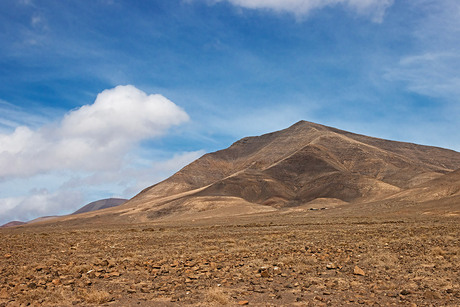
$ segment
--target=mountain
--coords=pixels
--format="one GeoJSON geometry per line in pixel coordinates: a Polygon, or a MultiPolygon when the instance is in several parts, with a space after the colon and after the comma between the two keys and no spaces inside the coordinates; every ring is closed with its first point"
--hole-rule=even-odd
{"type": "Polygon", "coordinates": [[[118,206],[126,202],[127,200],[128,199],[112,198],[107,198],[109,199],[104,199],[92,202],[84,206],[73,213],[71,214],[73,215],[88,212],[104,209],[113,207],[118,206]]]}
{"type": "Polygon", "coordinates": [[[391,199],[397,199],[414,201],[423,202],[442,199],[457,197],[460,199],[460,169],[459,169],[445,175],[429,181],[423,183],[410,189],[405,190],[392,196],[391,199]]]}
{"type": "Polygon", "coordinates": [[[17,226],[23,225],[27,223],[19,221],[12,221],[10,222],[9,222],[5,224],[0,226],[0,228],[12,227],[17,226]]]}
{"type": "MultiPolygon", "coordinates": [[[[118,206],[126,202],[128,199],[112,198],[107,198],[109,199],[104,199],[92,202],[82,207],[69,215],[78,215],[76,214],[91,212],[114,207],[118,206]]],[[[42,222],[54,221],[60,218],[65,217],[68,215],[62,216],[55,215],[57,216],[44,216],[36,218],[27,222],[15,221],[10,222],[5,224],[0,227],[11,227],[42,222]]]]}
{"type": "Polygon", "coordinates": [[[365,136],[305,121],[301,121],[286,129],[254,137],[243,138],[226,149],[205,155],[187,166],[166,180],[146,189],[119,208],[124,216],[136,216],[136,220],[148,220],[162,218],[172,215],[189,215],[193,212],[205,212],[226,215],[272,211],[279,209],[297,207],[319,202],[338,204],[373,202],[399,195],[405,191],[415,191],[425,186],[429,187],[434,183],[453,180],[453,171],[460,168],[460,153],[448,149],[387,140],[365,136]]]}
{"type": "Polygon", "coordinates": [[[413,204],[424,204],[426,210],[442,202],[446,213],[459,214],[460,153],[448,149],[387,140],[357,134],[301,120],[287,129],[254,137],[246,137],[232,144],[229,148],[205,155],[191,163],[169,178],[144,190],[124,204],[98,212],[90,212],[65,217],[59,220],[89,223],[91,219],[98,223],[124,223],[187,219],[191,220],[216,217],[227,218],[240,215],[278,213],[326,208],[336,208],[354,215],[368,212],[379,213],[370,209],[378,208],[400,213],[402,207],[412,206],[413,210],[418,210],[413,204]]]}

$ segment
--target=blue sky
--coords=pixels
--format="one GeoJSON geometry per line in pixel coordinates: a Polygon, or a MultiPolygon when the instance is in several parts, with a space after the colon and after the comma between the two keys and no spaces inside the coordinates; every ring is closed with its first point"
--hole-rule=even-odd
{"type": "Polygon", "coordinates": [[[204,153],[225,148],[241,137],[260,134],[285,128],[302,119],[372,136],[444,147],[460,151],[460,2],[453,0],[324,0],[220,0],[123,1],[119,0],[71,1],[4,0],[0,5],[0,224],[14,219],[27,220],[44,215],[68,213],[93,200],[108,197],[132,197],[142,189],[167,177],[204,153]]]}

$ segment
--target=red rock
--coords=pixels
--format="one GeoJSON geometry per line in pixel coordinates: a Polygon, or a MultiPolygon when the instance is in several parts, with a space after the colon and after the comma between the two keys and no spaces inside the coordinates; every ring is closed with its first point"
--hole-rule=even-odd
{"type": "Polygon", "coordinates": [[[353,274],[356,275],[365,276],[365,272],[360,268],[357,266],[355,266],[354,269],[353,274]]]}
{"type": "Polygon", "coordinates": [[[8,292],[4,287],[0,292],[0,299],[8,299],[10,296],[8,292]]]}
{"type": "Polygon", "coordinates": [[[245,300],[243,301],[239,301],[238,304],[241,305],[248,305],[249,303],[249,301],[245,300]]]}

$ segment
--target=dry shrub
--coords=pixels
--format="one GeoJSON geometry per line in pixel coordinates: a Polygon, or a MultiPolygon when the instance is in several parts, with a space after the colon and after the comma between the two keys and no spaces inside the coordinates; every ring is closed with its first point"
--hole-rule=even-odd
{"type": "Polygon", "coordinates": [[[224,293],[222,289],[217,287],[213,287],[208,289],[206,295],[206,300],[208,303],[215,304],[226,305],[230,303],[228,295],[224,293]]]}
{"type": "Polygon", "coordinates": [[[26,291],[21,294],[18,298],[18,302],[26,304],[43,303],[47,305],[59,304],[60,303],[62,304],[64,300],[69,298],[69,295],[65,293],[61,290],[49,291],[40,288],[36,289],[26,291]]]}
{"type": "Polygon", "coordinates": [[[445,256],[447,252],[445,250],[438,246],[437,246],[432,249],[432,254],[436,256],[445,256]]]}
{"type": "Polygon", "coordinates": [[[79,297],[88,303],[93,304],[101,304],[109,302],[111,298],[110,294],[106,291],[102,290],[97,290],[94,289],[90,290],[84,290],[80,293],[79,297]]]}
{"type": "Polygon", "coordinates": [[[85,273],[89,271],[92,267],[90,265],[84,264],[80,264],[82,265],[77,265],[73,266],[69,269],[69,273],[73,275],[76,275],[85,273]]]}
{"type": "Polygon", "coordinates": [[[360,263],[364,266],[370,267],[374,267],[383,270],[387,270],[394,269],[398,264],[399,259],[397,254],[393,253],[392,251],[381,250],[374,253],[367,254],[365,258],[360,260],[360,263]]]}

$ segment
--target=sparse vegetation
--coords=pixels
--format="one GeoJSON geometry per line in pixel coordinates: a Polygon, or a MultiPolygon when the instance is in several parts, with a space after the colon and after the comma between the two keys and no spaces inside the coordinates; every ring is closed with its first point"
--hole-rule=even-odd
{"type": "Polygon", "coordinates": [[[150,224],[148,232],[145,225],[101,227],[93,226],[84,230],[50,227],[1,230],[0,237],[0,305],[6,306],[22,304],[43,305],[79,305],[104,304],[113,300],[117,306],[138,304],[142,306],[161,305],[234,305],[247,300],[253,305],[270,303],[274,305],[313,304],[340,305],[344,304],[383,305],[398,304],[424,306],[458,306],[460,302],[460,260],[458,247],[460,235],[457,218],[398,219],[397,221],[374,218],[365,223],[355,218],[321,218],[298,214],[273,219],[274,215],[242,218],[237,222],[181,225],[166,224],[162,225],[150,224]],[[356,266],[363,270],[364,276],[353,272],[356,266]]]}
{"type": "Polygon", "coordinates": [[[87,303],[92,304],[102,304],[110,301],[111,297],[109,293],[107,291],[101,290],[96,290],[92,289],[88,290],[85,289],[80,293],[79,298],[80,298],[87,303]]]}
{"type": "Polygon", "coordinates": [[[230,303],[230,301],[228,295],[224,293],[224,292],[221,288],[217,287],[212,287],[207,290],[206,295],[206,301],[211,304],[215,304],[226,305],[230,303]]]}

